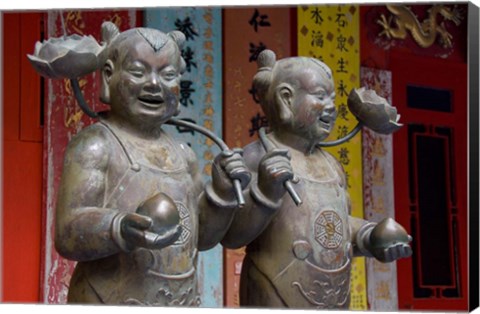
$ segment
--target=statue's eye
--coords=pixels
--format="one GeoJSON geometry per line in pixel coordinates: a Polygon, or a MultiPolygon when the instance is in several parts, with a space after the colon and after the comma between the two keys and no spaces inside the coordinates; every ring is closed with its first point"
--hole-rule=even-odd
{"type": "Polygon", "coordinates": [[[144,70],[143,69],[133,68],[127,71],[129,72],[129,73],[136,77],[143,77],[144,73],[144,70]]]}
{"type": "Polygon", "coordinates": [[[171,71],[167,71],[162,74],[163,78],[168,81],[175,80],[173,79],[177,78],[177,74],[176,71],[170,70],[171,71]]]}
{"type": "Polygon", "coordinates": [[[139,78],[144,76],[146,71],[144,66],[141,63],[137,62],[132,63],[127,69],[128,72],[132,75],[139,78]]]}

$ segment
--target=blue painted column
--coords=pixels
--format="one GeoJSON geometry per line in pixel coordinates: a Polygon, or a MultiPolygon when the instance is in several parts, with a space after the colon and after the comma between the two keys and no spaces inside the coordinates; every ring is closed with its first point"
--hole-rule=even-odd
{"type": "MultiPolygon", "coordinates": [[[[217,8],[155,8],[145,10],[145,26],[158,29],[166,33],[175,30],[181,30],[186,36],[186,40],[182,53],[187,65],[181,81],[181,113],[178,118],[184,118],[203,126],[222,137],[222,57],[221,50],[222,33],[221,9],[217,8]]],[[[223,307],[223,279],[222,272],[223,260],[222,247],[219,245],[208,251],[200,253],[198,268],[199,276],[199,289],[202,300],[202,307],[223,307]]],[[[196,154],[205,180],[210,177],[212,160],[220,151],[211,140],[200,134],[183,129],[168,126],[169,132],[190,145],[196,154]]]]}

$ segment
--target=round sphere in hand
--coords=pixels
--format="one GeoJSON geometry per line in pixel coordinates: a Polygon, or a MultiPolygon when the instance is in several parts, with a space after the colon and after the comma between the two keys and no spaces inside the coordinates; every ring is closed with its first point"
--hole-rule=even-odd
{"type": "Polygon", "coordinates": [[[372,231],[370,236],[371,244],[373,248],[383,248],[395,245],[399,243],[403,243],[407,244],[411,240],[408,234],[405,229],[391,218],[386,218],[379,223],[372,231]]]}
{"type": "Polygon", "coordinates": [[[161,234],[167,230],[172,228],[180,222],[180,217],[177,206],[171,198],[167,195],[163,193],[158,193],[141,204],[137,209],[137,213],[152,218],[153,222],[152,226],[149,230],[158,234],[161,234]]]}

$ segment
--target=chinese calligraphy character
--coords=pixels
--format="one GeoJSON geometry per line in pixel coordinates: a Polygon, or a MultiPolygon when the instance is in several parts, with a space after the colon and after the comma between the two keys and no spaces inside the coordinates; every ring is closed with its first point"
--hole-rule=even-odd
{"type": "Polygon", "coordinates": [[[341,164],[346,165],[348,165],[350,162],[350,160],[348,156],[349,154],[349,150],[347,148],[343,147],[338,151],[339,156],[339,160],[341,164]]]}
{"type": "Polygon", "coordinates": [[[318,59],[320,61],[324,62],[323,60],[323,56],[315,54],[313,51],[310,51],[309,54],[312,58],[318,59]]]}
{"type": "Polygon", "coordinates": [[[251,137],[256,133],[257,133],[260,128],[262,127],[266,127],[268,126],[268,122],[266,116],[263,116],[259,114],[261,113],[257,113],[256,116],[252,117],[250,121],[252,126],[249,130],[249,136],[251,137]]]}
{"type": "Polygon", "coordinates": [[[122,23],[122,17],[117,13],[113,12],[113,15],[112,15],[106,19],[108,20],[115,24],[117,27],[121,27],[122,23]]]}
{"type": "Polygon", "coordinates": [[[337,17],[335,21],[339,27],[343,27],[342,28],[346,26],[348,22],[347,21],[345,18],[345,14],[343,13],[337,13],[337,17]]]}
{"type": "Polygon", "coordinates": [[[84,34],[85,23],[82,16],[82,12],[80,11],[69,11],[65,20],[67,27],[71,27],[74,31],[73,32],[81,35],[84,34]]]}
{"type": "Polygon", "coordinates": [[[205,50],[213,51],[213,42],[211,41],[205,41],[204,44],[204,46],[203,46],[205,50]]]}
{"type": "Polygon", "coordinates": [[[343,58],[342,56],[338,61],[337,63],[338,67],[336,71],[336,72],[341,73],[348,73],[348,72],[345,67],[346,67],[346,62],[343,58]]]}
{"type": "Polygon", "coordinates": [[[257,60],[258,56],[260,53],[261,52],[267,48],[263,43],[264,42],[260,42],[258,46],[254,45],[256,44],[250,43],[249,53],[250,52],[249,62],[252,62],[257,60]]]}
{"type": "Polygon", "coordinates": [[[211,81],[206,81],[208,82],[204,83],[204,88],[209,89],[213,88],[213,82],[211,81]]]}
{"type": "Polygon", "coordinates": [[[342,52],[343,51],[348,52],[348,51],[345,45],[347,38],[340,34],[337,38],[337,46],[336,48],[342,52]]]}
{"type": "Polygon", "coordinates": [[[193,100],[189,97],[191,97],[191,93],[195,92],[195,89],[191,88],[192,82],[193,81],[183,80],[180,83],[180,92],[181,96],[180,100],[179,100],[182,105],[186,107],[190,104],[193,105],[193,100]]]}
{"type": "Polygon", "coordinates": [[[190,47],[186,47],[186,48],[182,50],[182,56],[186,64],[186,68],[187,72],[191,72],[191,68],[193,67],[197,68],[196,62],[193,61],[194,53],[194,52],[190,47]]]}
{"type": "Polygon", "coordinates": [[[315,9],[311,11],[311,19],[314,19],[316,24],[321,25],[323,21],[323,17],[322,19],[321,14],[322,12],[317,8],[315,8],[315,9]]]}
{"type": "Polygon", "coordinates": [[[203,55],[203,59],[206,63],[211,64],[212,64],[214,60],[213,59],[213,55],[206,53],[203,55]]]}
{"type": "Polygon", "coordinates": [[[348,127],[345,125],[339,125],[338,128],[338,135],[337,139],[339,139],[345,137],[348,133],[348,127]]]}
{"type": "Polygon", "coordinates": [[[256,33],[258,29],[258,26],[265,27],[271,26],[270,22],[268,20],[268,15],[264,14],[261,15],[257,9],[255,9],[255,11],[252,17],[249,21],[249,24],[252,25],[256,33]]]}
{"type": "Polygon", "coordinates": [[[345,171],[345,179],[347,188],[351,188],[351,186],[349,182],[350,177],[350,173],[347,171],[345,171]]]}
{"type": "Polygon", "coordinates": [[[344,96],[348,95],[347,88],[348,87],[344,84],[343,80],[340,80],[339,84],[337,89],[340,95],[340,96],[344,96]]]}
{"type": "Polygon", "coordinates": [[[348,116],[347,118],[348,112],[347,106],[343,103],[339,105],[338,110],[338,117],[346,121],[348,121],[348,116]]]}
{"type": "Polygon", "coordinates": [[[255,88],[252,83],[252,87],[247,91],[252,95],[252,100],[253,98],[254,102],[258,104],[259,102],[259,100],[256,94],[256,92],[257,92],[255,88]]]}
{"type": "Polygon", "coordinates": [[[212,93],[209,91],[208,90],[205,96],[204,103],[207,105],[211,105],[213,102],[212,93]]]}
{"type": "Polygon", "coordinates": [[[209,130],[213,130],[213,121],[209,119],[206,119],[203,124],[204,127],[209,130]]]}
{"type": "MultiPolygon", "coordinates": [[[[190,133],[192,136],[195,135],[195,131],[193,129],[181,126],[176,126],[177,131],[180,133],[190,133]]],[[[196,124],[198,123],[194,120],[189,118],[181,118],[180,120],[186,121],[189,122],[196,124]]]]}
{"type": "Polygon", "coordinates": [[[205,29],[204,33],[203,34],[204,37],[208,39],[212,38],[213,34],[212,28],[208,27],[210,28],[205,29]]]}
{"type": "Polygon", "coordinates": [[[318,31],[319,32],[313,31],[312,32],[312,37],[311,46],[314,46],[323,47],[324,43],[323,35],[322,32],[318,31]]]}
{"type": "Polygon", "coordinates": [[[237,96],[234,100],[233,105],[236,107],[244,107],[246,99],[239,96],[237,96]]]}
{"type": "Polygon", "coordinates": [[[209,79],[213,78],[214,74],[214,70],[212,66],[210,65],[212,64],[207,64],[204,69],[204,73],[205,77],[209,78],[209,79]]]}
{"type": "Polygon", "coordinates": [[[177,28],[177,30],[181,31],[185,36],[187,41],[190,40],[194,40],[194,37],[199,35],[198,34],[195,30],[193,25],[189,17],[186,17],[182,22],[179,18],[175,21],[175,25],[177,28]]]}
{"type": "Polygon", "coordinates": [[[211,25],[212,23],[213,18],[212,11],[211,9],[207,9],[204,15],[203,16],[204,19],[207,24],[211,25]]]}

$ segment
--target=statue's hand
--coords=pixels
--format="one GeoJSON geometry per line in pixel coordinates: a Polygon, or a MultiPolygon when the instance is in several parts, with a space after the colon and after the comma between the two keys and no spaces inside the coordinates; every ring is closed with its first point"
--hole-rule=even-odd
{"type": "Polygon", "coordinates": [[[153,221],[150,217],[134,213],[126,213],[122,218],[120,223],[121,231],[121,236],[125,241],[129,249],[131,250],[138,246],[142,247],[146,247],[145,231],[151,227],[153,223],[153,221]]]}
{"type": "Polygon", "coordinates": [[[171,228],[166,230],[159,234],[147,231],[145,232],[146,248],[153,249],[161,249],[171,245],[178,239],[182,232],[182,228],[180,225],[176,225],[171,228]]]}
{"type": "Polygon", "coordinates": [[[284,185],[286,181],[293,179],[294,175],[290,161],[291,157],[289,151],[286,149],[281,149],[275,148],[267,153],[261,160],[259,164],[258,175],[258,186],[263,195],[270,199],[271,201],[276,202],[283,197],[286,191],[284,185]]]}
{"type": "Polygon", "coordinates": [[[235,179],[239,180],[242,190],[246,188],[250,182],[251,178],[251,173],[247,167],[242,156],[244,150],[236,148],[232,150],[220,153],[214,160],[212,170],[212,184],[214,192],[223,199],[227,201],[236,201],[233,184],[233,180],[235,179]]]}
{"type": "Polygon", "coordinates": [[[179,225],[175,225],[171,228],[166,229],[160,233],[156,233],[149,231],[154,221],[150,217],[134,213],[127,213],[122,219],[120,223],[121,225],[121,234],[129,249],[132,250],[137,247],[142,247],[152,249],[160,249],[172,244],[177,240],[181,233],[181,228],[179,225]]]}
{"type": "Polygon", "coordinates": [[[408,257],[412,255],[412,250],[408,243],[413,239],[411,237],[402,226],[390,218],[386,218],[374,227],[369,237],[369,242],[366,246],[374,257],[378,260],[385,263],[394,261],[398,259],[408,257]]]}

